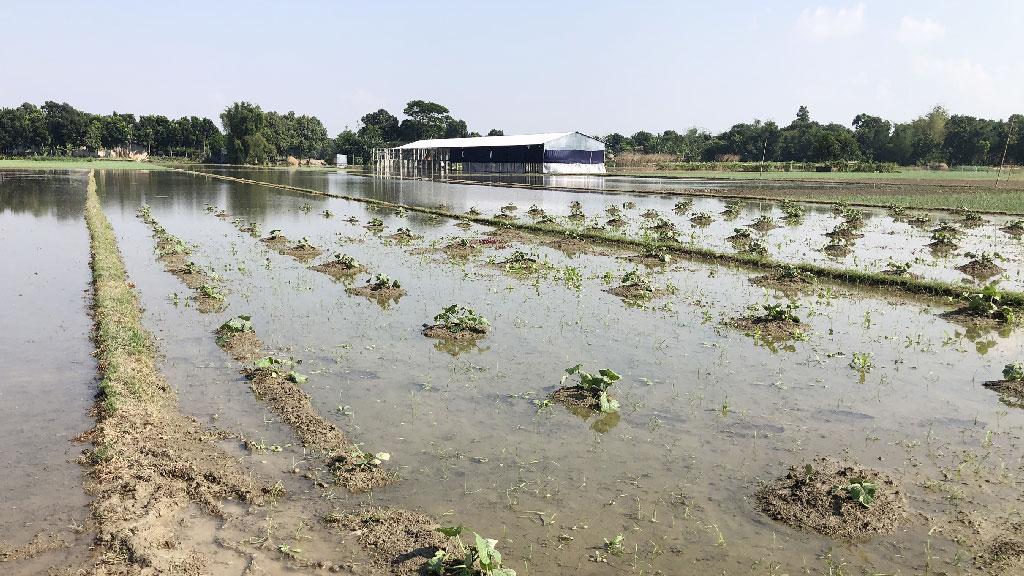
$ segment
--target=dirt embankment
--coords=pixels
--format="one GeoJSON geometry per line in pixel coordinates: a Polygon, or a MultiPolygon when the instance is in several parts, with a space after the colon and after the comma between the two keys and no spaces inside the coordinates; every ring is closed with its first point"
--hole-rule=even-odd
{"type": "Polygon", "coordinates": [[[193,293],[192,297],[198,310],[205,313],[219,311],[225,307],[223,292],[212,277],[203,269],[188,258],[192,252],[192,247],[166,231],[153,216],[148,206],[143,206],[139,211],[139,216],[151,229],[156,242],[155,251],[158,259],[164,266],[166,271],[180,279],[193,293]]]}
{"type": "Polygon", "coordinates": [[[248,380],[254,396],[263,401],[289,425],[305,447],[318,451],[325,459],[325,465],[333,475],[336,482],[353,492],[365,492],[397,481],[397,474],[379,463],[374,464],[372,455],[367,455],[355,448],[355,444],[332,422],[324,417],[314,406],[309,395],[301,387],[300,382],[306,378],[277,365],[261,366],[256,360],[266,355],[263,343],[253,331],[226,332],[221,329],[217,334],[217,343],[236,360],[248,364],[242,371],[248,380]]]}
{"type": "Polygon", "coordinates": [[[182,545],[177,533],[184,528],[181,523],[195,506],[216,517],[225,517],[222,502],[260,503],[270,491],[269,486],[212,443],[218,437],[178,411],[174,394],[155,367],[153,338],[142,326],[138,299],[130,284],[116,244],[114,233],[99,204],[94,177],[90,175],[85,215],[91,241],[96,352],[101,379],[99,400],[95,410],[97,424],[82,439],[93,444],[81,460],[88,468],[86,488],[94,497],[91,509],[97,535],[95,545],[95,564],[84,569],[89,574],[202,574],[206,569],[206,556],[200,551],[182,545]]]}
{"type": "Polygon", "coordinates": [[[309,261],[323,253],[320,249],[312,245],[304,238],[297,242],[289,240],[286,236],[275,231],[269,236],[260,241],[280,254],[292,257],[301,262],[309,261]]]}

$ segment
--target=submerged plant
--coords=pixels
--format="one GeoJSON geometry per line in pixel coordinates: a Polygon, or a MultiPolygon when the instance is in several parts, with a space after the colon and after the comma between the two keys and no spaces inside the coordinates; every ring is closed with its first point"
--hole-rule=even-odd
{"type": "Polygon", "coordinates": [[[358,468],[365,469],[375,468],[390,460],[390,454],[386,452],[371,453],[362,451],[358,446],[353,445],[347,457],[347,463],[351,464],[358,468]]]}
{"type": "Polygon", "coordinates": [[[484,334],[489,330],[490,324],[488,320],[471,309],[453,304],[443,309],[442,312],[434,317],[434,321],[439,324],[452,333],[471,332],[480,334],[484,334]]]}
{"type": "Polygon", "coordinates": [[[374,291],[387,290],[391,289],[396,290],[401,289],[401,286],[398,280],[393,280],[388,276],[384,274],[376,274],[373,280],[367,280],[370,289],[374,291]]]}
{"type": "Polygon", "coordinates": [[[217,287],[209,284],[202,284],[198,289],[199,293],[204,297],[209,298],[215,300],[223,300],[224,296],[217,287]]]}
{"type": "Polygon", "coordinates": [[[765,257],[769,255],[768,247],[762,242],[755,240],[750,240],[743,249],[743,252],[758,257],[765,257]]]}
{"type": "Polygon", "coordinates": [[[251,316],[245,315],[239,315],[223,323],[217,330],[218,334],[226,335],[244,333],[253,331],[253,325],[251,321],[251,316]]]}
{"type": "Polygon", "coordinates": [[[331,261],[331,264],[346,269],[352,269],[361,268],[362,264],[353,257],[342,253],[336,253],[331,261]]]}
{"type": "Polygon", "coordinates": [[[785,305],[777,304],[762,304],[763,313],[757,317],[757,320],[764,322],[783,322],[800,324],[802,320],[793,313],[801,306],[798,303],[792,302],[785,305]]]}
{"type": "Polygon", "coordinates": [[[674,206],[674,211],[678,213],[684,213],[692,207],[693,201],[692,199],[684,199],[676,202],[674,206]]]}
{"type": "Polygon", "coordinates": [[[610,369],[600,369],[597,374],[592,374],[582,370],[582,364],[578,364],[566,370],[562,377],[562,383],[570,376],[575,374],[578,378],[578,387],[585,392],[597,398],[600,406],[600,411],[606,413],[619,411],[619,404],[617,400],[610,399],[607,394],[608,388],[622,377],[610,369]]]}
{"type": "Polygon", "coordinates": [[[625,554],[624,539],[624,535],[621,532],[611,539],[612,540],[605,539],[605,550],[610,554],[616,556],[621,556],[625,554]]]}
{"type": "Polygon", "coordinates": [[[856,352],[852,354],[852,359],[849,365],[851,368],[863,374],[865,374],[871,370],[874,366],[872,359],[872,354],[867,352],[856,352]]]}
{"type": "Polygon", "coordinates": [[[1012,324],[1015,320],[1015,313],[1013,309],[1004,303],[1004,295],[995,282],[990,282],[980,292],[966,293],[967,305],[967,312],[973,315],[1000,320],[1012,324]]]}
{"type": "Polygon", "coordinates": [[[804,216],[806,211],[802,205],[793,202],[789,200],[783,200],[781,204],[781,208],[787,220],[798,220],[804,216]]]}
{"type": "Polygon", "coordinates": [[[506,271],[516,273],[531,273],[539,270],[539,260],[536,255],[527,253],[516,249],[506,260],[501,263],[506,271]]]}

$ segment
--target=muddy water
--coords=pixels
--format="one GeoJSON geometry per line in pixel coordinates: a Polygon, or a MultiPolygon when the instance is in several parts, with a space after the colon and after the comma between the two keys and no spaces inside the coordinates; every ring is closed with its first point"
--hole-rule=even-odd
{"type": "MultiPolygon", "coordinates": [[[[479,237],[487,227],[460,230],[449,220],[382,213],[363,204],[170,173],[100,173],[99,187],[131,274],[142,292],[148,326],[160,337],[168,380],[178,389],[183,408],[203,420],[277,445],[295,442],[268,411],[251,398],[233,363],[213,345],[212,329],[234,314],[252,314],[256,330],[281,356],[299,358],[316,406],[369,450],[390,452],[405,480],[366,497],[338,497],[342,505],[371,500],[421,510],[446,523],[463,524],[496,539],[518,573],[606,573],[609,566],[589,560],[618,534],[624,535],[625,555],[606,557],[612,567],[637,572],[792,573],[825,571],[845,563],[848,572],[969,572],[971,558],[952,541],[952,518],[961,510],[989,515],[1019,506],[1024,416],[981,387],[1024,349],[1021,333],[970,332],[939,317],[941,301],[908,301],[825,286],[799,297],[801,317],[812,326],[808,340],[772,349],[722,325],[751,305],[783,297],[750,285],[747,271],[683,261],[653,273],[656,285],[674,284],[678,292],[645,308],[628,307],[606,291],[605,274],[617,278],[634,267],[614,254],[571,257],[531,241],[458,263],[418,250],[449,236],[479,237]],[[899,533],[855,544],[841,543],[774,523],[759,514],[750,498],[760,482],[823,454],[845,458],[887,471],[903,482],[914,515],[899,533]],[[344,291],[344,285],[272,251],[206,210],[207,205],[322,248],[347,253],[377,272],[399,279],[409,293],[386,308],[344,291]],[[168,231],[200,246],[192,258],[222,275],[229,308],[220,314],[200,314],[187,304],[185,287],[154,263],[149,231],[134,215],[145,202],[168,231]],[[624,376],[612,389],[622,405],[621,415],[583,420],[558,406],[539,408],[535,402],[555,388],[564,369],[579,362],[592,370],[608,366],[624,376]],[[491,320],[494,330],[477,348],[452,356],[418,333],[420,326],[452,302],[470,306],[491,320]],[[511,278],[488,263],[502,260],[516,247],[546,258],[554,271],[541,278],[511,278]],[[402,226],[425,238],[401,246],[384,237],[402,226]],[[862,373],[849,368],[854,353],[870,353],[872,368],[862,373]],[[378,236],[360,226],[373,216],[383,218],[387,229],[378,236]],[[577,268],[583,279],[578,290],[563,280],[565,267],[577,268]]],[[[335,190],[409,202],[497,208],[509,200],[493,188],[415,183],[378,184],[362,179],[297,172],[287,177],[328,182],[335,190]]],[[[302,454],[290,449],[260,456],[266,467],[284,475],[302,454]]],[[[515,191],[551,200],[552,211],[570,200],[551,191],[515,191]]],[[[607,197],[581,197],[588,214],[604,207],[607,197]]],[[[310,490],[310,505],[324,499],[310,490]]]]}
{"type": "Polygon", "coordinates": [[[0,171],[0,327],[0,356],[4,366],[0,380],[0,436],[4,445],[0,453],[0,546],[22,549],[38,534],[55,534],[61,544],[32,558],[0,567],[3,574],[43,574],[49,566],[66,564],[84,556],[88,538],[73,527],[82,525],[88,517],[87,498],[82,489],[81,467],[74,461],[82,448],[72,439],[90,428],[89,412],[95,388],[95,365],[91,355],[87,291],[90,283],[88,238],[82,217],[86,183],[82,173],[21,173],[0,171]]]}
{"type": "MultiPolygon", "coordinates": [[[[519,206],[519,217],[528,220],[524,212],[535,204],[569,228],[603,226],[610,216],[604,211],[611,206],[619,207],[626,225],[617,231],[639,238],[655,220],[640,216],[651,209],[676,227],[681,242],[730,254],[739,248],[726,239],[738,229],[748,229],[754,238],[766,246],[771,257],[786,262],[802,262],[874,272],[885,270],[892,262],[911,265],[910,272],[931,279],[965,283],[965,290],[983,283],[956,269],[972,260],[971,254],[998,254],[1004,273],[986,281],[998,280],[1005,289],[1024,290],[1024,242],[998,230],[1016,218],[986,215],[984,224],[965,228],[957,249],[940,255],[929,248],[931,229],[944,220],[958,225],[963,216],[943,211],[911,210],[907,214],[929,216],[931,224],[916,227],[894,219],[884,209],[860,208],[864,216],[863,237],[853,241],[848,255],[832,256],[822,251],[830,239],[824,235],[844,220],[825,205],[801,203],[808,214],[796,222],[786,222],[779,202],[751,200],[738,201],[694,196],[691,208],[678,213],[673,207],[683,196],[634,193],[627,190],[660,190],[658,180],[609,178],[603,190],[526,189],[426,181],[406,181],[358,176],[340,172],[265,170],[221,168],[209,171],[246,178],[309,188],[337,194],[374,198],[407,204],[432,207],[443,206],[457,213],[475,207],[486,215],[497,215],[501,207],[511,202],[519,206]],[[762,215],[772,217],[777,227],[764,233],[747,228],[762,215]],[[569,204],[579,201],[587,220],[573,223],[564,218],[570,214],[569,204]],[[689,221],[697,213],[709,213],[715,221],[706,226],[689,221]],[[728,204],[740,205],[738,216],[729,219],[721,214],[728,204]],[[624,202],[635,202],[635,208],[623,208],[624,202]]],[[[586,179],[573,187],[588,187],[593,177],[567,177],[586,179]]],[[[564,181],[548,178],[546,185],[569,186],[564,181]]]]}

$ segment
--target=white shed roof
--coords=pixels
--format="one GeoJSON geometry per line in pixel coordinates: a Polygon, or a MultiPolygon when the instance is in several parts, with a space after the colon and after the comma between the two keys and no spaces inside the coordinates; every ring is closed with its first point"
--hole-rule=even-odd
{"type": "Polygon", "coordinates": [[[487,136],[460,138],[438,139],[430,139],[422,140],[403,145],[400,149],[450,148],[477,147],[488,146],[492,147],[534,145],[541,144],[572,134],[571,132],[559,132],[555,133],[548,133],[502,136],[487,136]]]}

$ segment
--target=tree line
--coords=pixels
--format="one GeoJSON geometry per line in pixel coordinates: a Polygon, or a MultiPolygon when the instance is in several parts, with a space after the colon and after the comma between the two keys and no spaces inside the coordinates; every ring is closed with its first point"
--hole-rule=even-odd
{"type": "MultiPolygon", "coordinates": [[[[250,102],[235,102],[220,114],[222,130],[210,119],[193,116],[171,119],[161,115],[93,114],[79,110],[68,104],[48,101],[39,107],[27,102],[18,107],[0,109],[0,155],[65,155],[102,150],[144,150],[151,155],[243,164],[269,164],[287,156],[332,160],[336,154],[348,155],[356,161],[368,159],[372,149],[424,139],[481,136],[439,103],[414,99],[405,106],[402,119],[383,108],[363,115],[356,130],[346,129],[332,139],[317,116],[265,111],[250,102]]],[[[858,114],[849,126],[813,121],[806,106],[800,107],[793,121],[783,127],[772,121],[741,122],[718,134],[695,128],[680,133],[670,129],[658,134],[642,131],[626,136],[614,132],[603,138],[609,153],[669,154],[679,161],[713,161],[717,160],[822,162],[863,161],[909,165],[941,163],[952,165],[996,165],[1005,162],[1024,165],[1024,115],[1014,115],[1005,121],[950,114],[940,106],[909,122],[897,123],[869,114],[858,114]]],[[[503,135],[502,130],[492,129],[486,135],[503,135]]]]}
{"type": "Polygon", "coordinates": [[[616,133],[604,137],[607,150],[613,154],[628,152],[671,155],[683,162],[726,160],[789,162],[830,162],[853,161],[884,162],[906,165],[945,163],[949,165],[998,165],[1005,161],[1012,164],[1024,164],[1024,116],[1015,113],[1007,120],[992,120],[963,115],[952,115],[943,107],[937,106],[924,115],[905,123],[895,123],[870,114],[858,114],[848,127],[837,123],[822,124],[812,120],[807,107],[801,106],[791,124],[781,127],[773,121],[759,121],[735,124],[729,130],[716,134],[694,128],[681,133],[671,130],[657,134],[641,131],[629,136],[616,133]]]}

